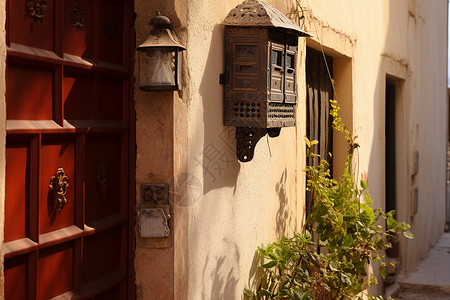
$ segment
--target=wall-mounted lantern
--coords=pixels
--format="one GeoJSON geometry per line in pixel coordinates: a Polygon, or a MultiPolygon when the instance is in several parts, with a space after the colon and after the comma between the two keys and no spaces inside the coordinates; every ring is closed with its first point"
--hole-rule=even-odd
{"type": "Polygon", "coordinates": [[[243,162],[250,161],[253,157],[254,148],[259,139],[267,133],[272,137],[278,136],[281,127],[295,126],[295,108],[297,100],[296,81],[296,65],[298,42],[298,37],[310,36],[278,10],[269,4],[259,0],[246,0],[231,10],[222,24],[225,25],[225,72],[223,81],[224,85],[224,125],[237,127],[236,135],[237,139],[237,155],[239,160],[243,162]]]}
{"type": "Polygon", "coordinates": [[[181,90],[181,56],[180,52],[187,48],[179,44],[169,28],[170,24],[169,18],[162,16],[158,10],[156,16],[151,19],[149,24],[153,26],[152,30],[147,38],[142,44],[137,47],[139,58],[139,85],[141,90],[149,91],[152,90],[181,90]]]}

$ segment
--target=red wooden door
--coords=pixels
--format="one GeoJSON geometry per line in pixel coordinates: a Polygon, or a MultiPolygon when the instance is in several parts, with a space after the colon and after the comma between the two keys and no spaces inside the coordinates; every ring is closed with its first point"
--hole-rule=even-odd
{"type": "Polygon", "coordinates": [[[7,0],[7,81],[6,99],[7,113],[5,252],[5,299],[49,299],[53,298],[114,299],[127,299],[133,295],[132,280],[132,245],[133,236],[130,232],[134,200],[130,170],[133,166],[132,137],[131,92],[130,51],[132,2],[127,0],[7,0]]]}

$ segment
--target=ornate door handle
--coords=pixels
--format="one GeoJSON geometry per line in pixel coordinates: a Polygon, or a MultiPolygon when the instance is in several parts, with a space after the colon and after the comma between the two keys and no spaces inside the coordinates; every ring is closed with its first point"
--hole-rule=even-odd
{"type": "Polygon", "coordinates": [[[67,202],[65,195],[69,187],[69,179],[62,166],[60,166],[57,171],[55,175],[51,178],[49,186],[49,190],[53,193],[53,200],[54,208],[58,213],[63,209],[67,202]]]}
{"type": "Polygon", "coordinates": [[[47,5],[46,1],[42,0],[27,0],[26,5],[28,14],[32,17],[34,18],[34,22],[42,24],[43,22],[43,18],[46,13],[47,9],[47,5]]]}

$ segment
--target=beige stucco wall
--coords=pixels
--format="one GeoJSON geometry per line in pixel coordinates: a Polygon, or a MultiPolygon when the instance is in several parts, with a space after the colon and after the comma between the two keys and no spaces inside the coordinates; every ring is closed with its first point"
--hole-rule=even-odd
{"type": "Polygon", "coordinates": [[[410,36],[408,41],[410,70],[413,75],[409,83],[409,94],[411,98],[409,107],[409,143],[411,151],[417,150],[420,154],[418,175],[411,179],[412,185],[419,187],[419,200],[418,213],[411,221],[417,239],[409,242],[406,252],[407,261],[405,265],[410,266],[409,270],[428,253],[429,246],[434,244],[443,230],[445,221],[445,194],[446,178],[445,174],[447,145],[444,141],[447,136],[447,109],[448,102],[444,99],[447,83],[446,75],[447,33],[446,23],[447,11],[447,1],[440,1],[435,5],[431,5],[426,1],[413,1],[410,5],[410,11],[408,32],[410,36]]]}
{"type": "MultiPolygon", "coordinates": [[[[390,78],[397,85],[397,146],[396,157],[398,165],[397,170],[397,215],[400,220],[410,223],[416,237],[413,241],[402,240],[400,244],[403,261],[403,272],[411,271],[420,259],[425,257],[429,249],[437,240],[444,228],[446,147],[445,143],[447,114],[446,91],[446,74],[447,28],[447,1],[430,2],[415,0],[405,1],[332,1],[303,1],[309,7],[311,16],[307,19],[312,34],[325,45],[331,55],[337,57],[332,50],[351,56],[353,77],[352,84],[352,126],[360,146],[355,164],[357,176],[368,175],[369,187],[376,206],[384,207],[384,160],[385,152],[384,131],[385,106],[384,102],[386,77],[390,78]],[[354,40],[353,49],[349,54],[345,45],[339,45],[333,36],[347,35],[349,40],[354,40]],[[412,198],[411,194],[414,187],[419,187],[419,200],[418,213],[414,217],[411,205],[412,198]],[[414,151],[419,151],[419,173],[411,177],[414,151]],[[337,33],[330,32],[329,28],[333,29],[337,33]]],[[[342,69],[335,66],[334,71],[341,77],[342,69]]]]}
{"type": "Polygon", "coordinates": [[[301,228],[303,209],[302,197],[297,197],[297,192],[305,189],[299,187],[302,175],[297,173],[302,160],[302,151],[296,147],[297,135],[303,139],[304,128],[303,123],[297,128],[284,128],[279,137],[272,139],[262,138],[257,145],[254,158],[250,163],[239,163],[236,159],[234,133],[234,128],[223,126],[222,115],[222,87],[219,83],[219,74],[223,72],[223,28],[220,24],[228,13],[240,1],[191,1],[187,12],[190,18],[187,30],[187,57],[189,78],[188,111],[188,173],[193,175],[201,183],[197,194],[191,194],[192,205],[189,206],[188,247],[189,282],[188,299],[233,299],[241,297],[243,287],[249,284],[254,256],[257,246],[301,228]],[[215,148],[226,162],[220,161],[224,169],[221,175],[206,155],[215,148]]]}
{"type": "MultiPolygon", "coordinates": [[[[236,161],[234,128],[222,126],[222,87],[219,83],[219,74],[223,72],[223,28],[220,24],[228,13],[241,0],[169,1],[151,1],[135,0],[137,44],[149,33],[147,24],[157,8],[172,20],[175,32],[187,49],[183,56],[183,91],[174,93],[162,92],[145,93],[135,90],[136,111],[137,157],[136,183],[165,182],[170,184],[173,207],[171,246],[167,248],[158,248],[162,243],[144,240],[137,235],[135,267],[138,299],[240,299],[244,286],[250,286],[254,270],[254,256],[256,247],[302,228],[304,213],[305,178],[303,173],[305,161],[304,147],[305,123],[305,46],[319,48],[319,42],[324,45],[324,51],[335,58],[334,65],[337,99],[341,104],[343,118],[357,136],[360,147],[355,160],[355,176],[366,177],[376,206],[384,206],[384,119],[385,109],[384,99],[386,76],[398,82],[398,117],[399,127],[397,156],[399,164],[398,216],[403,221],[411,222],[416,240],[401,242],[404,271],[409,271],[436,241],[444,227],[447,111],[446,84],[447,1],[403,0],[394,1],[348,0],[301,0],[306,16],[305,27],[315,38],[300,41],[298,92],[297,127],[283,128],[279,137],[260,140],[256,148],[254,159],[246,164],[236,161]],[[418,214],[412,217],[410,205],[412,188],[419,187],[418,214]],[[411,178],[413,151],[420,152],[419,173],[411,178]]],[[[274,0],[269,2],[285,13],[293,9],[293,0],[274,0]]],[[[336,147],[335,164],[343,160],[342,148],[336,147]]]]}
{"type": "MultiPolygon", "coordinates": [[[[401,240],[402,272],[412,271],[419,260],[425,257],[444,229],[445,209],[446,122],[447,118],[446,86],[447,18],[447,1],[430,2],[415,0],[405,1],[332,1],[302,1],[309,6],[311,16],[307,20],[312,34],[325,45],[326,50],[333,56],[333,50],[351,56],[353,77],[352,84],[352,126],[360,146],[355,164],[355,171],[359,177],[368,174],[369,187],[376,206],[384,207],[384,159],[385,153],[384,130],[385,107],[384,103],[386,76],[397,85],[397,149],[396,153],[397,165],[397,216],[401,221],[409,222],[416,237],[413,241],[401,240]],[[355,41],[351,52],[345,51],[348,47],[336,43],[336,38],[339,34],[346,35],[351,40],[355,41]],[[418,213],[414,215],[411,205],[413,188],[419,187],[419,198],[418,213]],[[419,151],[419,173],[412,177],[413,151],[419,151]],[[337,32],[330,32],[329,27],[337,32]]],[[[342,69],[336,68],[336,62],[334,71],[342,74],[342,69]]]]}

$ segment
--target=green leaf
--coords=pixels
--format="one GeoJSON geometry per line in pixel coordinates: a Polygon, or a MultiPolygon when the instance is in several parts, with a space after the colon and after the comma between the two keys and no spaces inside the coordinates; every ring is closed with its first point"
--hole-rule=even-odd
{"type": "Polygon", "coordinates": [[[306,231],[304,235],[306,239],[311,239],[311,237],[312,237],[310,232],[307,230],[306,231]]]}
{"type": "Polygon", "coordinates": [[[277,259],[275,255],[276,254],[274,254],[271,252],[265,254],[267,255],[267,256],[273,260],[276,260],[277,259]]]}
{"type": "Polygon", "coordinates": [[[311,143],[307,137],[305,135],[304,140],[305,138],[305,142],[308,148],[312,147],[311,146],[311,143]]]}
{"type": "Polygon", "coordinates": [[[360,184],[363,189],[368,189],[368,187],[365,181],[363,179],[362,181],[361,179],[360,184]]]}
{"type": "Polygon", "coordinates": [[[353,236],[350,234],[346,234],[343,239],[343,242],[342,240],[344,246],[350,247],[353,243],[353,236]]]}
{"type": "Polygon", "coordinates": [[[334,261],[330,261],[330,262],[329,266],[331,270],[337,272],[338,270],[339,272],[338,267],[334,261]]]}
{"type": "Polygon", "coordinates": [[[361,204],[362,211],[362,215],[367,217],[369,222],[368,223],[369,225],[373,224],[375,218],[374,213],[372,208],[366,204],[361,204]]]}
{"type": "Polygon", "coordinates": [[[387,218],[393,218],[395,214],[395,210],[392,210],[386,213],[387,218]]]}
{"type": "Polygon", "coordinates": [[[268,291],[264,289],[260,289],[262,290],[258,291],[258,295],[262,295],[267,297],[271,297],[271,293],[268,291]]]}
{"type": "Polygon", "coordinates": [[[271,268],[277,265],[278,262],[274,260],[271,261],[267,263],[262,265],[263,268],[271,268]]]}
{"type": "Polygon", "coordinates": [[[250,289],[246,288],[244,288],[244,296],[251,298],[255,295],[254,294],[250,289]]]}
{"type": "Polygon", "coordinates": [[[409,229],[410,229],[411,226],[408,224],[404,222],[400,222],[398,226],[401,231],[405,231],[409,229]]]}
{"type": "Polygon", "coordinates": [[[410,239],[414,239],[414,235],[408,230],[406,231],[404,231],[403,234],[406,238],[410,239]]]}
{"type": "Polygon", "coordinates": [[[388,219],[387,217],[386,222],[388,230],[392,230],[396,231],[398,223],[397,222],[388,212],[388,219]]]}

